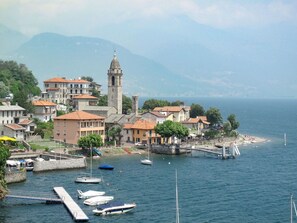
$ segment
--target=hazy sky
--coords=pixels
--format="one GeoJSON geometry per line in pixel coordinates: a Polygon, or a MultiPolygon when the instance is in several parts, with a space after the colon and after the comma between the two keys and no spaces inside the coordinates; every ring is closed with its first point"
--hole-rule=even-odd
{"type": "Polygon", "coordinates": [[[177,16],[187,16],[198,23],[218,28],[226,29],[232,27],[256,27],[284,23],[297,23],[297,0],[239,0],[235,1],[227,0],[135,0],[30,0],[1,0],[0,7],[0,23],[29,35],[35,34],[44,31],[48,31],[71,35],[79,35],[98,36],[98,30],[102,27],[110,26],[136,20],[158,21],[164,19],[173,19],[177,16]]]}
{"type": "Polygon", "coordinates": [[[123,46],[135,53],[157,61],[172,71],[184,76],[188,76],[199,85],[209,84],[217,91],[217,86],[225,86],[224,90],[213,93],[217,95],[230,89],[230,95],[252,95],[280,97],[297,97],[297,67],[296,63],[297,51],[297,0],[175,0],[35,0],[0,0],[0,24],[19,31],[29,36],[43,32],[53,32],[65,35],[73,35],[103,38],[123,46]],[[237,93],[231,93],[235,87],[237,93]]]}

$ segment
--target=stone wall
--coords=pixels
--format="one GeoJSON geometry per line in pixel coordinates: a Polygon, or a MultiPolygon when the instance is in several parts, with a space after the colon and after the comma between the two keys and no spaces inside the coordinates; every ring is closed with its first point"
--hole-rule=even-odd
{"type": "Polygon", "coordinates": [[[151,149],[152,153],[161,154],[172,155],[176,155],[188,153],[186,152],[188,151],[179,147],[181,146],[177,145],[154,145],[154,143],[151,147],[151,149]]]}
{"type": "Polygon", "coordinates": [[[56,170],[69,169],[84,168],[87,166],[85,158],[78,158],[74,159],[66,159],[51,161],[38,161],[34,162],[34,167],[33,171],[35,172],[48,171],[56,170]]]}
{"type": "Polygon", "coordinates": [[[18,171],[14,170],[16,171],[6,171],[5,176],[5,180],[7,184],[13,183],[22,182],[26,180],[26,170],[22,170],[18,171]]]}

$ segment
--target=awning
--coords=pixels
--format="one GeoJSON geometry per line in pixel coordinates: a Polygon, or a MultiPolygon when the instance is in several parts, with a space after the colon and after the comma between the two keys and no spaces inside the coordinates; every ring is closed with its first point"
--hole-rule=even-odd
{"type": "Polygon", "coordinates": [[[1,136],[0,139],[0,141],[16,141],[16,139],[11,137],[5,136],[1,136]]]}

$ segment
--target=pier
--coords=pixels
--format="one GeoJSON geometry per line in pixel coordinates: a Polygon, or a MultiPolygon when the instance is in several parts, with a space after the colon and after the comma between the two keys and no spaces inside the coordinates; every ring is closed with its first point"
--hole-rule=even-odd
{"type": "Polygon", "coordinates": [[[57,204],[62,203],[64,202],[60,199],[54,198],[36,197],[29,196],[13,195],[6,195],[5,198],[15,198],[20,199],[31,200],[35,200],[39,201],[46,202],[46,204],[57,204]]]}
{"type": "Polygon", "coordinates": [[[71,197],[63,187],[54,187],[53,189],[58,196],[59,196],[62,201],[63,199],[64,204],[73,217],[74,220],[77,221],[88,221],[89,219],[88,217],[83,211],[71,197]]]}
{"type": "Polygon", "coordinates": [[[241,154],[236,144],[235,144],[230,147],[227,147],[227,149],[224,145],[221,149],[213,149],[200,147],[196,147],[194,146],[186,148],[186,150],[193,151],[202,152],[205,154],[214,155],[216,158],[227,159],[233,158],[234,159],[241,154]]]}

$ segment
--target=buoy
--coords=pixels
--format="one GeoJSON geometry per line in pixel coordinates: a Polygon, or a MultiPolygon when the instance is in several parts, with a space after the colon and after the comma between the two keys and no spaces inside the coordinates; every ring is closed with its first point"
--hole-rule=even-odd
{"type": "Polygon", "coordinates": [[[169,165],[172,163],[168,162],[169,165]]]}

